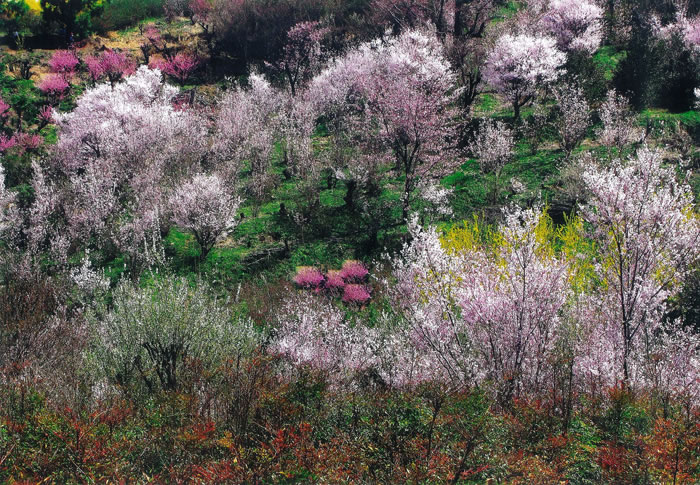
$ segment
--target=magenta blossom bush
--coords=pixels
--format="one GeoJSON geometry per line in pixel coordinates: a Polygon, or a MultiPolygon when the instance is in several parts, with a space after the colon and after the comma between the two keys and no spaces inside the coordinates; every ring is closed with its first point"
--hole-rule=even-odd
{"type": "Polygon", "coordinates": [[[136,64],[127,54],[112,50],[105,50],[99,57],[91,56],[87,56],[84,60],[93,83],[106,78],[112,86],[121,79],[134,73],[136,68],[136,64]]]}
{"type": "Polygon", "coordinates": [[[13,147],[17,144],[17,140],[15,136],[11,136],[9,137],[5,135],[0,135],[0,153],[1,153],[13,147]]]}
{"type": "Polygon", "coordinates": [[[46,125],[53,122],[53,109],[50,105],[46,105],[41,108],[39,112],[38,117],[41,123],[41,128],[46,125]]]}
{"type": "Polygon", "coordinates": [[[8,104],[0,97],[0,127],[4,124],[5,120],[9,117],[9,113],[10,105],[8,104]]]}
{"type": "Polygon", "coordinates": [[[344,291],[342,299],[344,303],[352,303],[363,304],[369,301],[370,298],[370,294],[367,287],[363,285],[359,284],[349,284],[344,287],[344,291]]]}
{"type": "Polygon", "coordinates": [[[359,261],[353,260],[346,260],[343,264],[340,274],[341,278],[346,282],[351,283],[358,283],[364,281],[367,276],[369,272],[365,265],[359,261]]]}
{"type": "Polygon", "coordinates": [[[297,268],[297,273],[292,280],[301,288],[313,290],[317,293],[327,292],[331,296],[342,296],[343,302],[365,304],[371,297],[369,287],[364,284],[369,273],[368,269],[362,262],[355,260],[346,260],[340,270],[328,270],[325,275],[314,266],[302,266],[297,268]]]}
{"type": "Polygon", "coordinates": [[[67,81],[74,75],[79,64],[80,60],[73,51],[65,50],[59,50],[54,52],[48,63],[48,65],[52,73],[61,74],[67,81]]]}
{"type": "Polygon", "coordinates": [[[66,94],[70,87],[69,83],[64,78],[64,77],[58,74],[50,74],[38,83],[38,89],[47,96],[50,105],[57,104],[66,94]]]}
{"type": "Polygon", "coordinates": [[[330,270],[326,273],[325,288],[332,292],[340,290],[341,292],[346,284],[340,270],[330,270]]]}
{"type": "Polygon", "coordinates": [[[165,59],[155,59],[150,64],[150,68],[158,69],[175,80],[181,85],[184,85],[201,64],[201,60],[197,56],[182,52],[178,52],[175,56],[165,59]]]}
{"type": "Polygon", "coordinates": [[[43,138],[37,134],[21,133],[17,133],[15,136],[17,143],[21,148],[22,151],[33,151],[37,149],[41,146],[43,142],[43,138]]]}
{"type": "Polygon", "coordinates": [[[296,284],[303,288],[318,288],[324,283],[324,276],[317,268],[310,266],[302,266],[297,268],[297,273],[293,279],[296,284]]]}

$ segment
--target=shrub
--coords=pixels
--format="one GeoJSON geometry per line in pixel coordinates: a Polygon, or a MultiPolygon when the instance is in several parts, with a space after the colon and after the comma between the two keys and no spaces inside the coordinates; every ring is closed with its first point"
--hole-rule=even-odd
{"type": "Polygon", "coordinates": [[[343,263],[342,268],[340,271],[340,277],[345,281],[349,283],[360,282],[364,281],[367,276],[369,272],[363,263],[359,261],[353,260],[348,260],[343,263]]]}
{"type": "Polygon", "coordinates": [[[354,284],[349,284],[344,287],[343,301],[347,303],[353,303],[364,304],[370,299],[370,295],[367,289],[364,285],[354,284]]]}
{"type": "Polygon", "coordinates": [[[92,311],[89,317],[95,331],[94,358],[108,380],[129,390],[146,388],[149,394],[160,390],[173,391],[182,387],[183,373],[187,364],[194,363],[208,375],[215,376],[219,366],[229,359],[236,360],[253,352],[260,343],[259,334],[250,321],[234,321],[228,309],[210,295],[207,287],[202,284],[192,288],[184,278],[165,276],[143,289],[124,281],[114,292],[113,307],[107,312],[92,311]]]}
{"type": "Polygon", "coordinates": [[[307,266],[297,267],[297,273],[293,280],[298,286],[305,288],[316,288],[320,286],[324,281],[324,277],[319,270],[313,267],[307,266]]]}

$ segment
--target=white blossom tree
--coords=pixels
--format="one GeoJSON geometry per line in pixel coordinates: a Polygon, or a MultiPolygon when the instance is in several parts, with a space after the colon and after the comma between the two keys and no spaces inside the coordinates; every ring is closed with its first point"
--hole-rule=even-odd
{"type": "Polygon", "coordinates": [[[539,88],[558,79],[561,73],[561,69],[566,59],[566,55],[557,48],[555,39],[551,37],[522,34],[517,35],[505,34],[499,38],[487,58],[484,70],[484,79],[494,88],[509,101],[513,108],[515,120],[520,119],[520,108],[534,98],[539,88]]]}
{"type": "Polygon", "coordinates": [[[208,175],[198,174],[178,187],[170,197],[169,204],[173,223],[182,228],[192,232],[201,249],[200,259],[204,260],[217,241],[229,234],[234,230],[238,222],[236,216],[242,199],[229,193],[229,190],[217,175],[208,175]]]}

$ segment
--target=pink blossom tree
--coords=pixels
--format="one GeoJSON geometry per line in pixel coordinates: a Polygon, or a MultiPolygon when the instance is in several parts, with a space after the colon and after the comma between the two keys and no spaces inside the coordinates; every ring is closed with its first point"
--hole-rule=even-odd
{"type": "Polygon", "coordinates": [[[579,50],[591,53],[595,52],[601,43],[603,35],[603,9],[594,2],[587,0],[551,0],[541,20],[544,30],[556,38],[558,47],[564,51],[574,51],[579,50]]]}
{"type": "Polygon", "coordinates": [[[481,169],[484,173],[493,173],[495,177],[492,193],[492,203],[496,204],[498,199],[501,173],[504,166],[511,161],[514,155],[514,137],[511,129],[501,122],[497,122],[487,121],[482,125],[477,133],[474,141],[471,146],[471,150],[475,157],[478,158],[481,169]]]}
{"type": "Polygon", "coordinates": [[[318,22],[301,22],[292,27],[287,34],[287,43],[284,48],[281,59],[274,66],[285,78],[289,86],[292,96],[296,96],[300,86],[308,80],[319,67],[323,56],[321,42],[330,30],[318,22]]]}
{"type": "Polygon", "coordinates": [[[329,376],[335,385],[347,383],[355,373],[371,367],[375,362],[374,352],[372,346],[378,344],[378,339],[373,338],[373,332],[360,323],[353,325],[340,310],[327,300],[317,298],[312,294],[304,293],[296,297],[289,298],[279,313],[275,340],[271,346],[270,351],[284,356],[297,366],[308,366],[329,376]]]}
{"type": "Polygon", "coordinates": [[[506,219],[500,230],[502,240],[495,255],[480,255],[475,258],[478,266],[472,266],[474,280],[464,286],[460,301],[463,321],[470,327],[470,334],[485,362],[485,375],[496,383],[501,401],[507,403],[523,389],[536,392],[542,389],[550,371],[548,367],[560,321],[561,312],[566,304],[569,291],[568,265],[563,257],[554,255],[538,235],[538,227],[544,223],[541,207],[529,210],[513,209],[505,212],[506,219]]]}
{"type": "Polygon", "coordinates": [[[667,40],[676,35],[681,39],[689,50],[697,54],[700,50],[700,16],[688,17],[688,4],[677,9],[675,19],[666,25],[662,25],[660,20],[655,17],[651,19],[655,34],[662,39],[667,40]]]}
{"type": "Polygon", "coordinates": [[[50,105],[55,105],[65,96],[71,86],[64,78],[64,77],[58,74],[50,74],[38,83],[38,89],[47,96],[50,105]]]}
{"type": "Polygon", "coordinates": [[[283,98],[275,122],[276,135],[282,144],[286,177],[295,176],[303,183],[308,184],[303,190],[313,198],[317,195],[313,188],[318,180],[322,168],[314,154],[312,144],[312,137],[316,124],[317,114],[313,101],[305,94],[294,97],[288,95],[283,98]]]}
{"type": "Polygon", "coordinates": [[[505,405],[522,392],[535,392],[543,387],[550,370],[549,365],[562,315],[569,293],[568,265],[563,257],[555,254],[541,236],[542,226],[548,223],[540,208],[526,210],[514,208],[505,211],[505,221],[498,231],[495,245],[491,247],[477,240],[471,245],[452,250],[445,248],[434,228],[423,230],[415,225],[411,227],[413,242],[405,248],[401,258],[394,263],[394,273],[397,279],[396,297],[411,328],[412,345],[419,351],[427,352],[436,366],[442,369],[442,378],[453,387],[476,385],[490,381],[500,402],[505,405]]]}
{"type": "Polygon", "coordinates": [[[693,210],[692,191],[687,184],[677,183],[673,169],[663,167],[660,153],[644,147],[624,164],[616,160],[610,167],[592,166],[584,174],[583,179],[591,195],[590,204],[584,210],[584,216],[594,230],[594,237],[600,249],[602,259],[596,267],[603,290],[596,303],[598,319],[596,333],[605,332],[611,371],[628,386],[638,378],[636,362],[644,356],[643,346],[649,337],[657,333],[662,323],[664,302],[677,291],[685,276],[687,268],[700,257],[700,220],[693,210]]]}
{"type": "Polygon", "coordinates": [[[21,149],[22,152],[35,152],[43,143],[43,139],[40,135],[29,133],[19,132],[14,135],[16,140],[17,144],[21,149]]]}
{"type": "Polygon", "coordinates": [[[573,151],[583,140],[590,125],[590,107],[587,102],[581,89],[572,85],[564,85],[554,90],[554,97],[557,103],[557,119],[556,126],[560,139],[561,146],[565,153],[568,161],[573,151]]]}
{"type": "Polygon", "coordinates": [[[280,108],[280,96],[263,76],[254,73],[249,76],[249,89],[238,87],[234,88],[223,97],[218,105],[219,110],[216,117],[214,142],[212,150],[219,171],[232,181],[238,179],[238,174],[246,161],[250,167],[250,180],[247,190],[254,201],[259,201],[267,194],[275,179],[270,172],[271,153],[276,137],[276,117],[280,108]]]}
{"type": "Polygon", "coordinates": [[[403,218],[407,217],[413,199],[420,196],[421,190],[452,171],[457,164],[454,148],[456,129],[454,104],[455,98],[455,76],[434,31],[405,31],[398,37],[392,37],[361,45],[335,60],[310,82],[308,97],[315,103],[315,110],[334,126],[336,147],[331,164],[338,177],[345,180],[348,187],[347,203],[350,208],[355,206],[353,196],[356,192],[364,195],[364,207],[381,210],[376,204],[381,176],[393,165],[394,173],[403,178],[402,199],[403,218]],[[349,150],[353,156],[344,156],[349,150]]]}
{"type": "Polygon", "coordinates": [[[204,260],[210,251],[220,239],[230,234],[235,228],[238,222],[236,215],[241,203],[241,199],[231,194],[229,190],[217,175],[205,175],[199,174],[176,189],[169,200],[169,204],[172,220],[177,226],[192,232],[200,247],[201,251],[200,259],[204,260]]]}
{"type": "Polygon", "coordinates": [[[393,159],[395,172],[403,178],[402,203],[403,220],[407,220],[412,201],[420,184],[443,177],[452,171],[458,163],[453,149],[456,135],[455,114],[453,109],[455,77],[445,56],[442,46],[433,32],[407,31],[398,37],[390,39],[374,53],[369,76],[360,78],[359,90],[365,103],[357,126],[365,140],[367,148],[387,157],[387,162],[393,159]]]}
{"type": "Polygon", "coordinates": [[[53,108],[49,105],[44,105],[39,111],[38,118],[40,122],[39,130],[43,129],[46,125],[53,122],[53,108]]]}
{"type": "Polygon", "coordinates": [[[8,136],[3,134],[4,135],[0,135],[0,153],[4,152],[15,146],[17,144],[17,140],[14,134],[12,136],[8,136]]]}
{"type": "Polygon", "coordinates": [[[80,62],[80,60],[74,52],[69,50],[58,50],[53,53],[51,58],[48,63],[51,72],[62,75],[68,83],[75,73],[80,62]]]}
{"type": "Polygon", "coordinates": [[[144,241],[159,241],[162,220],[160,215],[166,205],[169,188],[178,185],[183,178],[202,170],[200,163],[208,151],[207,125],[196,112],[176,110],[172,103],[179,90],[164,83],[160,73],[144,67],[112,88],[107,82],[86,90],[78,99],[76,108],[70,113],[54,113],[59,141],[50,150],[45,169],[50,170],[51,178],[41,184],[43,196],[37,196],[37,205],[53,208],[47,211],[61,211],[60,224],[52,224],[50,214],[33,223],[47,234],[68,238],[71,248],[76,249],[89,245],[101,250],[119,249],[132,257],[131,262],[137,265],[154,255],[153,244],[145,248],[144,241]],[[51,204],[42,202],[43,197],[59,201],[51,204]]]}
{"type": "Polygon", "coordinates": [[[618,93],[613,89],[608,92],[606,99],[601,106],[599,110],[599,115],[603,125],[597,134],[601,144],[607,148],[610,157],[612,157],[612,149],[616,147],[618,155],[621,155],[624,148],[631,143],[637,142],[641,140],[641,131],[637,125],[635,116],[627,99],[618,93]]]}
{"type": "Polygon", "coordinates": [[[515,119],[519,121],[521,108],[535,97],[538,89],[558,79],[566,58],[565,54],[558,50],[555,38],[522,34],[516,35],[506,34],[499,38],[487,58],[484,70],[484,79],[512,104],[515,119]]]}
{"type": "Polygon", "coordinates": [[[84,59],[93,83],[106,77],[113,88],[118,81],[134,73],[136,65],[133,61],[126,53],[113,50],[106,50],[97,57],[93,56],[88,56],[84,59]]]}
{"type": "Polygon", "coordinates": [[[201,60],[196,56],[183,52],[179,52],[171,57],[167,57],[163,60],[151,61],[151,67],[159,69],[169,76],[174,79],[182,86],[188,81],[201,64],[201,60]]]}

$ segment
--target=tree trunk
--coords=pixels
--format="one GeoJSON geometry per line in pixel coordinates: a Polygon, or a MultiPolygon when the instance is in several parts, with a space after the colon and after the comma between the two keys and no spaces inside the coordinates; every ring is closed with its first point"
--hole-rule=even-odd
{"type": "Polygon", "coordinates": [[[354,200],[354,196],[357,185],[357,182],[354,180],[349,180],[347,183],[347,191],[344,200],[346,208],[351,211],[354,211],[355,207],[354,200]]]}

